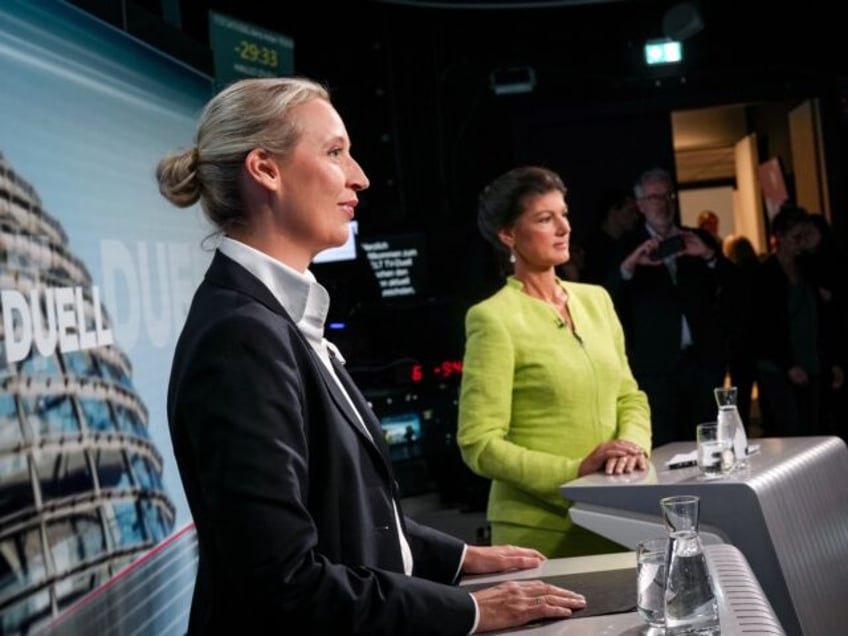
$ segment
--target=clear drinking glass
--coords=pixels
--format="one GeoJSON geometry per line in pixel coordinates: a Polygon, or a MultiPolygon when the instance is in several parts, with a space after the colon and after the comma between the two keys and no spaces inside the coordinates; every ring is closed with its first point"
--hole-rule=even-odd
{"type": "Polygon", "coordinates": [[[734,464],[734,455],[732,449],[732,439],[725,428],[721,427],[718,422],[704,422],[696,426],[697,461],[699,469],[704,478],[711,479],[723,476],[731,470],[734,464]]]}
{"type": "Polygon", "coordinates": [[[665,566],[667,556],[668,538],[655,538],[642,541],[636,547],[637,563],[637,611],[642,621],[653,627],[661,628],[665,626],[664,615],[665,566]]]}

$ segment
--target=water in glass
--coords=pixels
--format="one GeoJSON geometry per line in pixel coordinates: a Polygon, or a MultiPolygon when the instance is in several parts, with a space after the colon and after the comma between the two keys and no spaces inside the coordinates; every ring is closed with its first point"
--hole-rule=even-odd
{"type": "Polygon", "coordinates": [[[717,602],[698,532],[700,499],[694,496],[677,496],[664,498],[660,501],[664,521],[669,534],[669,541],[664,602],[666,634],[670,636],[685,634],[712,635],[720,634],[720,625],[717,602]]]}
{"type": "Polygon", "coordinates": [[[637,610],[640,617],[645,623],[654,627],[664,627],[664,619],[665,562],[667,557],[668,539],[650,539],[639,543],[637,547],[637,610]]]}
{"type": "Polygon", "coordinates": [[[700,471],[705,479],[720,477],[731,470],[735,461],[732,449],[732,439],[724,429],[720,428],[718,422],[704,422],[696,425],[697,460],[700,471]]]}
{"type": "Polygon", "coordinates": [[[719,387],[714,389],[715,398],[718,405],[718,422],[733,440],[733,448],[735,459],[735,468],[745,468],[748,464],[748,442],[745,428],[737,408],[737,387],[719,387]]]}

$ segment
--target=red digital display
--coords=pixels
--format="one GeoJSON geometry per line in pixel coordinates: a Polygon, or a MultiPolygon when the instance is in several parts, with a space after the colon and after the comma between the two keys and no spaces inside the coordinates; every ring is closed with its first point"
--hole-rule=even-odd
{"type": "Polygon", "coordinates": [[[462,369],[462,361],[454,360],[444,360],[432,366],[425,364],[413,364],[410,371],[410,379],[414,382],[419,382],[438,379],[446,379],[452,377],[461,375],[462,369]]]}

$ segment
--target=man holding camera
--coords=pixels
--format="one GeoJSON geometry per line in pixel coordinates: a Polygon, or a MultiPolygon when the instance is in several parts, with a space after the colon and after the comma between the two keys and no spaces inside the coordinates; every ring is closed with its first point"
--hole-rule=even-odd
{"type": "Polygon", "coordinates": [[[635,198],[645,221],[621,241],[620,264],[611,274],[608,286],[616,304],[625,333],[630,364],[641,389],[647,393],[651,409],[654,448],[672,441],[693,440],[696,423],[714,418],[716,409],[712,388],[722,385],[726,366],[725,321],[718,305],[722,284],[732,272],[733,265],[724,258],[716,241],[705,231],[679,226],[673,179],[668,172],[659,167],[642,173],[634,187],[635,198]]]}

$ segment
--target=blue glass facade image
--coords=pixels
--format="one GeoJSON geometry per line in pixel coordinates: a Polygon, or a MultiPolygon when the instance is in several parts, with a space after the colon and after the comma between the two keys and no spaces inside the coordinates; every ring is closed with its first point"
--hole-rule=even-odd
{"type": "Polygon", "coordinates": [[[62,611],[171,534],[175,521],[175,509],[162,484],[163,459],[148,434],[148,410],[133,389],[131,360],[115,345],[67,346],[68,338],[78,343],[108,329],[110,321],[84,264],[68,250],[68,239],[61,225],[43,209],[37,191],[0,155],[0,289],[8,306],[11,294],[28,302],[26,319],[4,304],[0,332],[0,633],[29,633],[50,621],[62,611]],[[59,290],[75,290],[76,301],[62,310],[59,290]],[[17,359],[28,328],[33,340],[26,356],[17,359]]]}

